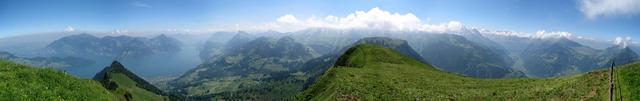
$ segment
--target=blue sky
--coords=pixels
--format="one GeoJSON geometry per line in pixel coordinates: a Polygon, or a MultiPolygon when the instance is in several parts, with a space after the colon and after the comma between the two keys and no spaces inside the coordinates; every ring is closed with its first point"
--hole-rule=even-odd
{"type": "Polygon", "coordinates": [[[450,21],[458,21],[467,26],[479,27],[484,29],[514,31],[529,33],[535,33],[540,30],[545,30],[549,32],[569,32],[576,35],[612,40],[616,37],[623,36],[629,36],[640,39],[640,19],[638,15],[640,2],[631,0],[629,7],[611,7],[591,5],[594,10],[584,10],[585,2],[601,3],[600,0],[495,0],[488,1],[478,0],[440,0],[436,1],[422,0],[410,0],[406,1],[386,0],[300,0],[293,1],[285,0],[251,0],[247,1],[235,0],[106,0],[37,0],[33,1],[27,0],[1,0],[0,5],[0,36],[16,35],[43,32],[62,31],[66,28],[71,27],[75,30],[104,32],[108,32],[120,29],[147,31],[174,29],[194,29],[233,28],[237,26],[256,26],[275,22],[279,18],[285,15],[293,15],[298,19],[303,20],[312,17],[324,18],[329,15],[344,17],[357,11],[367,11],[377,7],[382,10],[394,13],[404,14],[411,13],[424,22],[431,24],[446,23],[450,21]],[[600,10],[608,8],[613,10],[600,10]]]}

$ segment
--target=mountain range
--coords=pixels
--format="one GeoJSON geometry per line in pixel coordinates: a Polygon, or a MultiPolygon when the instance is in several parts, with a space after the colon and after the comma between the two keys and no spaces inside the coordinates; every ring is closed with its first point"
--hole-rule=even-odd
{"type": "Polygon", "coordinates": [[[51,54],[55,54],[57,56],[72,56],[93,58],[98,57],[115,58],[119,59],[134,58],[140,58],[149,57],[155,54],[160,54],[173,53],[181,50],[182,43],[176,39],[170,38],[164,35],[160,35],[150,39],[141,37],[119,36],[107,36],[100,38],[92,35],[86,34],[77,34],[79,35],[74,35],[63,37],[50,43],[50,44],[46,46],[46,51],[51,54]]]}
{"type": "MultiPolygon", "coordinates": [[[[323,50],[332,50],[321,55],[306,43],[297,40],[294,33],[290,36],[282,36],[277,38],[266,36],[255,36],[241,31],[232,37],[222,38],[227,40],[216,55],[204,57],[209,58],[197,67],[188,71],[177,78],[169,81],[161,87],[156,87],[126,68],[121,63],[116,61],[92,77],[112,96],[102,98],[125,100],[178,100],[182,99],[197,100],[209,100],[213,99],[224,100],[234,99],[275,100],[283,100],[294,97],[298,100],[323,99],[349,100],[368,99],[409,100],[445,99],[452,100],[465,100],[465,98],[476,98],[489,100],[512,99],[526,99],[533,100],[539,97],[558,99],[599,99],[604,97],[599,95],[604,87],[596,86],[604,82],[604,71],[594,71],[605,67],[590,67],[594,65],[607,65],[611,57],[619,57],[638,56],[630,47],[614,46],[601,50],[591,48],[565,38],[531,40],[523,51],[516,55],[500,48],[500,44],[488,44],[469,40],[464,36],[452,34],[409,33],[405,36],[398,35],[390,37],[362,37],[367,35],[352,35],[363,38],[353,41],[349,38],[337,39],[324,39],[330,42],[352,42],[348,44],[323,45],[337,47],[323,50]],[[587,93],[569,93],[569,91],[593,92],[591,88],[597,88],[594,96],[586,96],[587,93]],[[428,83],[430,88],[414,88],[408,85],[423,85],[428,83]],[[497,92],[505,89],[522,89],[518,92],[497,92]],[[525,74],[530,77],[557,77],[539,79],[523,78],[525,74]],[[411,92],[416,89],[430,89],[425,92],[411,92]],[[481,78],[514,78],[512,79],[479,79],[481,78]],[[572,97],[561,97],[554,94],[568,95],[572,97]],[[452,84],[464,85],[464,87],[450,86],[452,84]],[[456,61],[437,61],[451,59],[456,61]],[[568,68],[549,68],[551,67],[570,67],[568,68]],[[554,90],[535,90],[537,89],[556,89],[554,90]],[[595,64],[580,65],[588,62],[595,64]],[[506,60],[514,57],[516,60],[506,60]]],[[[179,47],[176,40],[163,43],[156,40],[154,43],[179,47]]],[[[164,54],[180,50],[158,49],[156,54],[164,54]]],[[[156,39],[170,40],[163,35],[156,39]]],[[[17,58],[12,55],[5,55],[8,57],[17,58]]],[[[136,43],[138,41],[125,41],[136,43]]]]}
{"type": "MultiPolygon", "coordinates": [[[[601,69],[609,67],[611,63],[611,60],[617,59],[618,60],[630,57],[636,57],[639,55],[627,47],[615,46],[601,50],[591,48],[565,38],[559,38],[555,39],[551,39],[536,41],[528,46],[520,55],[522,65],[521,63],[517,65],[525,68],[527,73],[532,77],[549,77],[569,75],[577,74],[589,71],[601,69]]],[[[627,62],[618,61],[618,64],[622,64],[627,62]]]]}

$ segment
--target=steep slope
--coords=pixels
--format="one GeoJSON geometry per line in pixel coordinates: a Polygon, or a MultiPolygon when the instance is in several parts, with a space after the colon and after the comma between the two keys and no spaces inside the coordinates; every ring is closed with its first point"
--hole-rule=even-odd
{"type": "Polygon", "coordinates": [[[121,64],[117,61],[114,61],[110,66],[106,67],[101,71],[94,76],[93,79],[103,84],[103,86],[120,98],[120,100],[132,100],[136,101],[149,100],[157,101],[162,100],[167,100],[162,95],[167,95],[157,88],[128,70],[121,64]]]}
{"type": "Polygon", "coordinates": [[[10,53],[6,52],[0,52],[0,60],[8,60],[17,63],[34,67],[45,68],[58,68],[73,67],[86,66],[95,63],[94,61],[86,59],[73,57],[44,57],[26,58],[18,57],[10,53]]]}
{"type": "Polygon", "coordinates": [[[424,34],[426,35],[416,36],[409,39],[411,44],[424,58],[427,61],[434,66],[445,71],[456,73],[473,77],[485,78],[524,77],[524,73],[511,69],[506,57],[505,53],[500,53],[484,45],[472,42],[465,39],[464,37],[450,34],[424,34]]]}
{"type": "Polygon", "coordinates": [[[419,62],[390,49],[380,46],[368,44],[361,44],[347,50],[329,70],[302,93],[297,96],[296,100],[537,100],[604,100],[607,96],[607,82],[608,74],[606,70],[588,72],[583,74],[561,77],[536,79],[526,78],[496,79],[481,79],[463,76],[442,71],[425,64],[419,62]]]}
{"type": "Polygon", "coordinates": [[[297,72],[304,62],[318,56],[313,50],[289,37],[283,37],[279,39],[261,37],[241,45],[237,45],[228,49],[218,57],[204,63],[193,69],[188,71],[175,80],[168,83],[176,88],[171,91],[195,99],[207,99],[210,97],[219,97],[222,99],[255,99],[274,100],[292,96],[302,90],[302,84],[306,79],[305,75],[297,72]]]}
{"type": "Polygon", "coordinates": [[[87,79],[80,79],[61,71],[57,71],[50,68],[42,69],[25,66],[8,61],[0,60],[0,100],[7,101],[43,100],[85,100],[108,101],[113,101],[115,96],[108,91],[98,82],[87,79]]]}
{"type": "Polygon", "coordinates": [[[100,38],[87,34],[78,34],[64,37],[54,41],[45,48],[57,56],[71,56],[91,58],[101,57],[126,59],[127,58],[134,58],[149,57],[156,54],[171,53],[179,51],[181,47],[182,43],[175,39],[167,37],[163,35],[158,36],[151,39],[139,37],[121,36],[107,36],[100,38]]]}
{"type": "Polygon", "coordinates": [[[604,68],[608,67],[610,60],[615,59],[633,57],[639,56],[628,48],[624,48],[617,46],[611,47],[604,50],[599,50],[591,48],[565,38],[559,38],[557,39],[550,39],[540,40],[528,46],[528,48],[520,54],[522,64],[515,66],[522,66],[527,74],[533,77],[549,77],[571,75],[604,68]]]}

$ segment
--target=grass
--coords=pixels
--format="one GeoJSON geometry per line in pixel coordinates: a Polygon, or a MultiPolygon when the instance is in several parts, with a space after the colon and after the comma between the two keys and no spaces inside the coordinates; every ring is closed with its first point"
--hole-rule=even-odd
{"type": "Polygon", "coordinates": [[[613,97],[615,98],[627,101],[636,101],[640,100],[640,95],[636,95],[640,93],[640,63],[634,63],[634,64],[622,66],[618,68],[615,72],[614,78],[616,78],[615,84],[614,95],[617,93],[620,94],[613,97]]]}
{"type": "MultiPolygon", "coordinates": [[[[118,95],[124,95],[126,92],[131,93],[133,101],[142,101],[146,100],[153,101],[160,101],[164,100],[163,96],[158,95],[154,93],[141,88],[136,86],[136,82],[128,78],[127,76],[120,73],[110,73],[109,76],[111,76],[111,80],[112,80],[117,83],[119,87],[114,91],[112,91],[113,93],[118,95]]],[[[125,96],[120,96],[120,100],[127,100],[123,97],[125,96]]]]}
{"type": "MultiPolygon", "coordinates": [[[[367,44],[361,44],[350,49],[342,56],[338,60],[335,66],[331,68],[318,80],[302,93],[298,95],[295,99],[300,100],[606,100],[608,96],[608,70],[603,70],[593,71],[581,74],[560,77],[548,78],[522,78],[500,79],[482,79],[463,76],[439,70],[402,55],[390,49],[375,45],[367,44]]],[[[638,70],[625,70],[630,68],[625,68],[620,71],[629,71],[632,73],[622,72],[618,73],[622,87],[630,88],[622,96],[630,96],[640,91],[638,84],[640,84],[638,70]]],[[[635,69],[640,64],[633,64],[635,69]]]]}
{"type": "Polygon", "coordinates": [[[61,71],[57,71],[50,68],[43,69],[30,67],[18,64],[8,61],[0,60],[0,100],[5,101],[22,101],[29,100],[46,101],[53,100],[57,101],[61,100],[82,101],[113,101],[115,95],[110,93],[98,82],[88,79],[80,79],[61,71]]]}

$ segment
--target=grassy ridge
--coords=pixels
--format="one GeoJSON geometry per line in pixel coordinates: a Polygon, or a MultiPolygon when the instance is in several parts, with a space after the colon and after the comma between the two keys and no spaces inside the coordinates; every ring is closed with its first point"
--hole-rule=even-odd
{"type": "Polygon", "coordinates": [[[80,79],[61,71],[57,71],[50,68],[42,69],[34,68],[18,64],[8,61],[0,60],[0,100],[5,101],[15,101],[36,100],[40,101],[59,100],[84,101],[106,101],[104,100],[110,101],[114,100],[114,95],[110,93],[98,82],[87,79],[80,79]]]}
{"type": "MultiPolygon", "coordinates": [[[[450,73],[439,70],[402,55],[390,49],[375,45],[366,44],[362,44],[351,48],[342,56],[338,60],[335,66],[331,68],[319,79],[306,90],[297,96],[297,100],[537,100],[543,99],[548,100],[604,100],[607,98],[608,70],[603,70],[595,71],[569,76],[549,78],[539,78],[535,79],[531,78],[495,79],[479,79],[450,73]]],[[[620,76],[620,80],[627,79],[637,80],[638,72],[634,72],[635,74],[620,72],[620,75],[624,74],[629,76],[620,76]]],[[[639,87],[626,85],[621,87],[639,87]]],[[[638,81],[630,81],[634,83],[638,83],[638,81]]],[[[636,89],[632,91],[640,91],[636,89]]]]}
{"type": "Polygon", "coordinates": [[[167,99],[168,100],[170,96],[175,100],[180,99],[176,96],[172,96],[161,91],[161,90],[150,84],[145,80],[139,77],[125,68],[123,65],[116,61],[114,61],[110,66],[106,67],[101,71],[94,76],[93,79],[102,83],[104,87],[108,89],[111,92],[116,95],[119,100],[135,100],[133,101],[147,100],[158,101],[167,99]]]}

